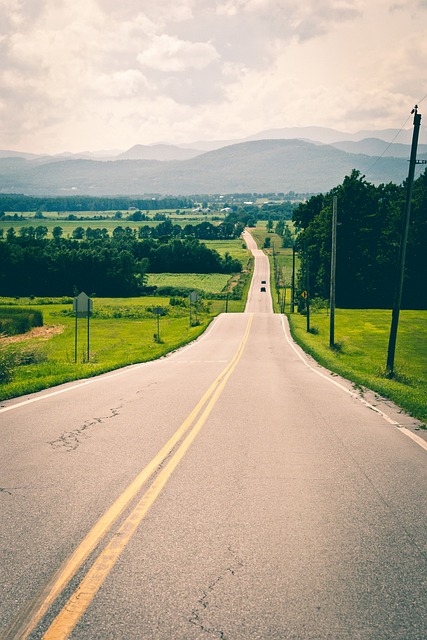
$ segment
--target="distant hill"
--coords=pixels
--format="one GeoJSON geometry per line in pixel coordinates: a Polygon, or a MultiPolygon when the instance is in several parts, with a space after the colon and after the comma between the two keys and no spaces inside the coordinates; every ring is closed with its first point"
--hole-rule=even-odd
{"type": "Polygon", "coordinates": [[[328,145],[315,144],[300,140],[282,140],[278,139],[247,142],[224,147],[187,160],[163,162],[152,160],[128,160],[102,161],[71,159],[42,163],[21,158],[0,158],[0,192],[36,195],[100,195],[117,194],[140,195],[144,194],[181,195],[244,192],[324,192],[339,184],[355,168],[360,170],[368,180],[376,184],[393,181],[399,185],[407,176],[408,164],[406,159],[383,157],[379,159],[363,154],[351,154],[328,145]]]}
{"type": "MultiPolygon", "coordinates": [[[[343,151],[350,153],[361,153],[372,156],[377,156],[384,155],[388,157],[404,158],[409,159],[411,150],[411,144],[387,143],[386,141],[375,138],[367,138],[359,141],[346,141],[333,143],[332,146],[343,151]]],[[[427,144],[418,144],[417,155],[419,156],[427,153],[427,144]]]]}
{"type": "MultiPolygon", "coordinates": [[[[368,138],[375,138],[390,143],[395,140],[398,145],[401,144],[410,145],[412,138],[412,128],[402,130],[394,129],[363,131],[352,133],[345,132],[325,127],[308,126],[306,127],[292,127],[264,130],[242,139],[229,140],[197,141],[192,143],[180,144],[181,147],[189,147],[209,151],[236,144],[243,142],[264,140],[269,139],[299,139],[311,142],[325,144],[334,144],[343,142],[358,142],[363,141],[368,138]]],[[[427,127],[422,125],[420,131],[419,143],[427,143],[427,127]]],[[[355,150],[351,151],[348,152],[364,152],[355,150]]]]}
{"type": "Polygon", "coordinates": [[[145,145],[137,144],[130,149],[118,155],[116,159],[123,160],[148,160],[167,161],[184,160],[192,158],[202,154],[203,151],[191,148],[185,149],[178,146],[162,144],[154,145],[145,145]]]}
{"type": "Polygon", "coordinates": [[[0,150],[0,158],[18,158],[31,159],[35,159],[39,157],[37,154],[7,150],[0,150]]]}

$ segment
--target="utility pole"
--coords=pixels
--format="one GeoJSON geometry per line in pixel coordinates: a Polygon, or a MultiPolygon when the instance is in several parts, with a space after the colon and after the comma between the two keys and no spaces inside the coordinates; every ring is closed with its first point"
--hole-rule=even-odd
{"type": "Polygon", "coordinates": [[[290,309],[290,313],[294,313],[294,309],[295,287],[295,244],[293,244],[292,249],[292,269],[291,290],[291,298],[290,309]]]}
{"type": "Polygon", "coordinates": [[[334,338],[335,320],[335,288],[336,266],[336,241],[337,219],[337,196],[333,196],[332,228],[331,264],[330,287],[330,334],[329,347],[334,347],[335,342],[334,338]]]}
{"type": "Polygon", "coordinates": [[[308,255],[307,253],[306,260],[306,331],[310,333],[310,292],[309,288],[310,284],[310,275],[309,264],[310,266],[309,259],[308,255]]]}
{"type": "Polygon", "coordinates": [[[416,161],[417,148],[421,118],[421,114],[418,114],[418,107],[416,104],[411,113],[414,113],[413,126],[414,124],[407,186],[407,191],[400,247],[398,274],[392,313],[392,318],[389,339],[386,369],[389,375],[393,375],[396,342],[401,304],[405,266],[407,238],[408,234],[410,216],[412,193],[413,184],[416,161]]]}

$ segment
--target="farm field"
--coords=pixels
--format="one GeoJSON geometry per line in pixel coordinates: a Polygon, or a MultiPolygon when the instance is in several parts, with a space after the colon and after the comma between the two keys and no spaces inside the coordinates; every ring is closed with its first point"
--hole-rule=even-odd
{"type": "Polygon", "coordinates": [[[223,240],[204,240],[202,241],[209,249],[218,251],[222,257],[228,252],[232,258],[240,260],[244,268],[248,260],[249,253],[241,237],[235,239],[223,240]]]}
{"type": "Polygon", "coordinates": [[[209,293],[220,293],[226,286],[230,278],[230,274],[220,274],[216,273],[210,274],[194,274],[172,273],[163,273],[159,274],[148,274],[147,285],[160,287],[164,286],[180,288],[188,288],[202,290],[209,293]]]}
{"type": "Polygon", "coordinates": [[[384,375],[391,318],[391,312],[387,310],[369,309],[337,309],[335,321],[335,337],[337,349],[329,349],[329,317],[325,311],[310,314],[312,333],[306,332],[306,317],[298,314],[290,314],[289,318],[292,334],[295,340],[321,364],[331,370],[351,380],[357,385],[365,386],[390,399],[418,419],[427,422],[427,311],[402,310],[400,317],[395,362],[395,379],[388,379],[384,375]]]}
{"type": "Polygon", "coordinates": [[[126,219],[130,212],[126,211],[122,212],[123,218],[115,218],[116,211],[106,212],[96,212],[92,211],[73,213],[77,220],[67,220],[68,212],[55,213],[51,212],[43,214],[44,218],[35,218],[35,212],[18,212],[17,216],[23,215],[25,219],[0,220],[0,232],[5,236],[8,229],[13,227],[18,235],[20,228],[44,226],[48,229],[48,238],[52,237],[53,228],[59,226],[63,228],[63,237],[70,237],[76,227],[104,228],[111,234],[116,227],[120,226],[138,230],[143,225],[156,226],[163,220],[154,220],[155,213],[164,213],[173,223],[183,227],[189,224],[195,225],[205,221],[209,222],[214,225],[220,224],[224,216],[220,213],[204,214],[192,213],[190,209],[177,214],[175,210],[149,211],[150,220],[135,221],[126,219]]]}

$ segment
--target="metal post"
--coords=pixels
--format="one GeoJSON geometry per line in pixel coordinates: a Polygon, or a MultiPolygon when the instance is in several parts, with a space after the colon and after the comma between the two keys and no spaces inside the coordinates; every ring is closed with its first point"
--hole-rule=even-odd
{"type": "Polygon", "coordinates": [[[416,160],[419,131],[421,120],[421,114],[416,113],[418,108],[416,105],[413,111],[414,115],[414,125],[407,186],[407,192],[400,248],[399,261],[398,277],[396,286],[389,340],[386,368],[389,374],[393,374],[396,343],[403,288],[404,273],[405,269],[406,249],[409,225],[413,184],[416,160]]]}
{"type": "Polygon", "coordinates": [[[90,358],[90,298],[88,298],[87,305],[87,362],[89,362],[90,358]]]}
{"type": "Polygon", "coordinates": [[[78,323],[78,312],[76,307],[75,318],[75,356],[74,361],[76,365],[77,361],[77,346],[78,342],[77,341],[78,323]]]}
{"type": "Polygon", "coordinates": [[[225,312],[228,313],[228,302],[229,298],[228,297],[228,292],[226,295],[226,308],[225,312]]]}
{"type": "Polygon", "coordinates": [[[333,347],[335,343],[334,337],[335,319],[335,287],[336,265],[336,242],[337,220],[337,196],[333,196],[332,230],[331,262],[330,291],[330,335],[329,346],[333,347]]]}
{"type": "Polygon", "coordinates": [[[292,250],[292,270],[291,291],[291,299],[290,312],[294,314],[295,286],[295,245],[293,245],[292,250]]]}
{"type": "Polygon", "coordinates": [[[306,331],[310,333],[310,301],[309,280],[309,258],[307,254],[306,261],[306,315],[306,320],[307,318],[306,327],[306,331]]]}

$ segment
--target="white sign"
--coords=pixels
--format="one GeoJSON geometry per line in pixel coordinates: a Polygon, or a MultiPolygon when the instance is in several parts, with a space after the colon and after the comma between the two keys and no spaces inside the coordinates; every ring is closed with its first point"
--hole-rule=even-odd
{"type": "Polygon", "coordinates": [[[93,302],[86,293],[82,292],[73,300],[73,310],[76,314],[77,317],[87,317],[92,313],[93,307],[93,302]]]}

